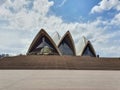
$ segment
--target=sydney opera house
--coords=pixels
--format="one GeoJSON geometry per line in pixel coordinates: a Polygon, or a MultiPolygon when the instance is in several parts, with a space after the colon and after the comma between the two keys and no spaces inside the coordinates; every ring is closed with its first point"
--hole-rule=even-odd
{"type": "Polygon", "coordinates": [[[74,41],[70,32],[68,31],[61,37],[57,31],[51,38],[50,35],[43,29],[41,29],[36,36],[32,42],[28,50],[27,55],[58,55],[62,56],[64,55],[79,56],[89,56],[96,57],[96,53],[90,41],[88,40],[84,37],[78,41],[78,44],[75,48],[75,44],[74,41]]]}
{"type": "Polygon", "coordinates": [[[70,32],[68,31],[61,37],[58,32],[54,33],[51,37],[45,30],[41,29],[35,37],[32,42],[28,49],[27,54],[28,55],[21,55],[10,57],[1,58],[0,61],[0,69],[60,69],[65,70],[63,69],[70,70],[120,70],[120,58],[113,58],[107,57],[109,58],[99,57],[97,56],[95,51],[90,41],[83,37],[76,42],[74,44],[74,41],[70,32]],[[75,44],[76,43],[78,44],[75,44]]]}

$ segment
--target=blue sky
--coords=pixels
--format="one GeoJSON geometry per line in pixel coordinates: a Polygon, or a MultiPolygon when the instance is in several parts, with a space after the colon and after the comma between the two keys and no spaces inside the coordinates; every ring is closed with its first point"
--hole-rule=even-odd
{"type": "Polygon", "coordinates": [[[54,14],[58,16],[62,17],[63,20],[67,22],[76,22],[76,21],[78,22],[90,20],[96,19],[94,17],[95,15],[90,14],[90,11],[94,5],[95,5],[101,1],[99,0],[73,0],[75,1],[71,0],[48,0],[50,1],[54,1],[54,7],[53,5],[50,9],[50,13],[49,11],[50,14],[54,14]]]}
{"type": "Polygon", "coordinates": [[[25,54],[26,53],[29,46],[35,36],[40,29],[43,28],[52,36],[52,35],[55,31],[59,32],[61,36],[68,30],[70,31],[72,35],[76,46],[79,42],[78,41],[80,40],[82,36],[84,36],[91,41],[95,49],[97,54],[104,57],[120,57],[120,5],[120,0],[0,0],[0,37],[1,35],[0,42],[1,42],[0,47],[0,53],[7,53],[12,55],[16,55],[21,53],[25,54]]]}

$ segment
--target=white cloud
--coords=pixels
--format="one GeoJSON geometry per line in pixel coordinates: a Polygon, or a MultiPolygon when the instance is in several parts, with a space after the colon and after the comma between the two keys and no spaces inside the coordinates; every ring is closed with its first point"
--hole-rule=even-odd
{"type": "Polygon", "coordinates": [[[1,38],[0,39],[1,44],[0,45],[0,50],[1,52],[0,53],[4,53],[15,54],[24,53],[28,50],[27,49],[31,42],[30,41],[31,39],[30,34],[30,30],[28,33],[28,31],[14,30],[5,29],[1,29],[0,34],[1,38]]]}
{"type": "Polygon", "coordinates": [[[7,0],[0,0],[0,5],[1,5],[7,0]]]}
{"type": "Polygon", "coordinates": [[[67,1],[68,0],[63,0],[61,4],[58,6],[60,7],[64,5],[67,1]]]}
{"type": "Polygon", "coordinates": [[[120,23],[120,13],[119,13],[115,15],[111,22],[112,25],[118,25],[119,27],[120,23]]]}
{"type": "MultiPolygon", "coordinates": [[[[104,56],[108,56],[106,54],[107,52],[109,56],[109,54],[110,51],[107,51],[108,49],[112,47],[113,48],[119,48],[118,44],[120,44],[120,42],[116,43],[116,45],[115,46],[110,45],[110,41],[111,43],[110,39],[118,35],[118,32],[113,34],[106,33],[106,32],[108,29],[109,25],[114,25],[110,23],[112,23],[118,22],[115,18],[119,18],[119,15],[116,15],[114,19],[115,21],[107,22],[109,21],[104,21],[100,19],[99,18],[94,21],[84,23],[80,23],[76,22],[66,23],[59,17],[53,15],[49,16],[47,16],[47,14],[51,6],[54,5],[54,2],[50,2],[47,0],[36,0],[32,1],[33,5],[31,8],[26,8],[25,5],[29,5],[30,1],[28,0],[17,0],[13,2],[10,0],[9,0],[5,2],[0,6],[0,20],[2,19],[2,20],[6,20],[8,23],[4,25],[0,25],[0,33],[1,39],[0,37],[0,42],[4,42],[0,45],[0,49],[2,53],[11,53],[13,54],[26,53],[29,46],[34,37],[41,28],[43,28],[48,31],[47,32],[51,34],[52,33],[55,31],[57,31],[62,35],[68,30],[70,30],[71,34],[72,34],[75,41],[75,44],[80,37],[84,35],[85,36],[89,39],[90,39],[98,53],[99,53],[100,50],[101,52],[105,50],[106,51],[101,54],[104,56]],[[12,12],[10,8],[14,9],[13,10],[12,12]]],[[[118,49],[117,50],[117,51],[112,54],[119,56],[118,51],[118,49]]],[[[114,49],[110,49],[112,53],[112,51],[114,49]]],[[[0,22],[1,23],[2,23],[1,21],[0,22]]]]}
{"type": "Polygon", "coordinates": [[[120,0],[101,0],[100,4],[99,2],[98,5],[94,6],[91,11],[91,13],[100,13],[106,10],[115,9],[119,11],[120,9],[120,0]]]}
{"type": "Polygon", "coordinates": [[[48,11],[50,6],[51,6],[55,3],[51,2],[48,2],[48,0],[36,0],[35,2],[34,0],[33,6],[33,10],[34,10],[40,14],[41,15],[46,15],[46,14],[48,11]]]}

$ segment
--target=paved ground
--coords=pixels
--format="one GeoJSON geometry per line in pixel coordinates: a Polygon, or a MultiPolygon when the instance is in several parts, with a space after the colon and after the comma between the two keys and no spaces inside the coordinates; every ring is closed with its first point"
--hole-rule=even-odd
{"type": "Polygon", "coordinates": [[[120,71],[106,71],[84,70],[0,70],[0,90],[120,90],[120,71]]]}

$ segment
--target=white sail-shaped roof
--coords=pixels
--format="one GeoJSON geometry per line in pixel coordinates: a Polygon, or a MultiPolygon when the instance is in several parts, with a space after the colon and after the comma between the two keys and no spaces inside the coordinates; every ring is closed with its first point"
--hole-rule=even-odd
{"type": "Polygon", "coordinates": [[[75,57],[76,53],[74,42],[70,32],[68,30],[61,39],[58,45],[59,50],[60,50],[62,55],[74,55],[75,57]]]}
{"type": "Polygon", "coordinates": [[[57,55],[61,55],[60,51],[59,50],[53,40],[49,35],[44,29],[41,29],[36,36],[32,42],[29,48],[27,53],[28,55],[31,54],[36,54],[40,52],[41,52],[42,48],[46,46],[53,49],[53,56],[54,54],[57,55]]]}
{"type": "Polygon", "coordinates": [[[78,43],[76,47],[77,48],[76,51],[77,49],[76,54],[78,56],[91,56],[96,57],[96,54],[94,49],[90,41],[88,40],[83,36],[78,42],[78,43]]]}
{"type": "Polygon", "coordinates": [[[60,41],[61,37],[57,31],[53,34],[52,38],[56,45],[58,45],[59,41],[60,41]]]}
{"type": "Polygon", "coordinates": [[[78,56],[82,54],[83,50],[86,45],[88,41],[84,36],[82,37],[81,37],[76,45],[76,55],[78,56]]]}

